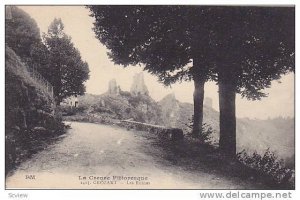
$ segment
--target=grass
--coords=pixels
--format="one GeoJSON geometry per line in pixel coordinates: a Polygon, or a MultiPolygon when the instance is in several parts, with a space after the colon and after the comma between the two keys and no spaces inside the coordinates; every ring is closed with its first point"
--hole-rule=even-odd
{"type": "Polygon", "coordinates": [[[295,187],[295,185],[294,170],[288,168],[285,164],[283,159],[279,159],[277,155],[269,149],[267,149],[263,155],[261,155],[256,152],[255,151],[252,155],[247,153],[244,149],[242,152],[237,153],[237,159],[244,165],[256,171],[261,174],[266,176],[270,178],[274,184],[276,184],[280,185],[285,189],[290,189],[295,187]]]}

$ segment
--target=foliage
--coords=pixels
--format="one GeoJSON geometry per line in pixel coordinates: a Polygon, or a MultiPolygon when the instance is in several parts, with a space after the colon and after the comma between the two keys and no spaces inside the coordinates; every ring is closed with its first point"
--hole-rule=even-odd
{"type": "Polygon", "coordinates": [[[293,61],[294,53],[294,8],[250,7],[187,6],[87,6],[91,11],[91,16],[95,17],[94,30],[98,39],[110,50],[109,55],[116,64],[128,65],[145,64],[145,70],[157,75],[166,84],[170,84],[180,80],[189,80],[194,76],[204,76],[206,80],[212,79],[217,81],[219,72],[223,69],[227,71],[226,76],[228,80],[236,81],[237,86],[236,90],[244,96],[250,99],[258,99],[263,96],[262,89],[270,86],[271,80],[280,78],[280,74],[283,74],[294,69],[293,61]],[[190,69],[183,68],[193,60],[193,65],[190,69]]]}
{"type": "Polygon", "coordinates": [[[30,60],[31,54],[31,50],[35,45],[40,43],[41,42],[40,31],[37,25],[37,24],[27,13],[15,6],[11,6],[12,18],[11,20],[7,20],[5,24],[5,43],[15,51],[17,55],[21,57],[22,61],[25,61],[26,63],[30,60]]]}
{"type": "Polygon", "coordinates": [[[202,48],[209,43],[204,39],[203,30],[199,28],[199,23],[207,19],[202,13],[207,9],[203,7],[173,6],[87,6],[91,11],[91,16],[95,17],[94,29],[97,38],[110,50],[109,55],[112,60],[117,64],[128,65],[135,65],[139,63],[145,64],[145,70],[151,73],[158,75],[160,81],[167,85],[183,80],[190,80],[192,75],[197,76],[201,76],[209,79],[210,71],[206,70],[206,61],[210,57],[204,57],[205,52],[202,48]],[[196,57],[206,58],[196,65],[194,65],[192,70],[183,68],[193,60],[194,64],[196,57]]]}
{"type": "Polygon", "coordinates": [[[235,99],[236,93],[240,93],[242,97],[254,100],[260,99],[268,95],[264,93],[263,89],[270,87],[272,80],[277,80],[284,74],[294,70],[295,38],[294,27],[295,29],[295,10],[291,7],[238,7],[217,7],[213,9],[211,18],[214,24],[209,25],[211,42],[210,49],[215,55],[215,70],[219,87],[220,123],[220,147],[225,154],[234,157],[236,153],[236,130],[235,99]]]}
{"type": "Polygon", "coordinates": [[[64,98],[77,94],[78,95],[82,95],[85,91],[85,87],[83,84],[89,77],[89,71],[88,64],[82,60],[80,53],[74,46],[72,42],[71,43],[71,38],[64,33],[64,26],[61,19],[56,19],[49,25],[48,33],[43,36],[46,46],[49,52],[49,62],[52,65],[47,68],[43,69],[45,74],[46,72],[54,88],[54,94],[56,97],[56,101],[58,105],[64,98]]]}
{"type": "Polygon", "coordinates": [[[204,13],[207,11],[207,7],[175,6],[88,6],[91,12],[91,16],[95,17],[94,30],[96,36],[109,50],[108,54],[114,63],[126,66],[131,65],[143,64],[145,70],[152,74],[156,75],[160,81],[166,85],[170,85],[177,82],[194,80],[196,92],[194,105],[196,112],[194,113],[195,117],[194,132],[198,134],[203,118],[203,108],[204,85],[207,80],[214,79],[214,74],[210,68],[214,68],[210,64],[213,57],[208,55],[207,47],[210,43],[206,36],[206,30],[204,22],[209,20],[204,13]],[[190,63],[191,67],[186,66],[190,63]]]}
{"type": "Polygon", "coordinates": [[[30,67],[35,69],[45,78],[46,78],[50,83],[52,74],[51,73],[51,65],[50,56],[49,58],[50,53],[48,49],[45,45],[45,44],[41,42],[32,46],[31,50],[30,61],[28,64],[30,67]]]}
{"type": "Polygon", "coordinates": [[[218,83],[222,82],[233,85],[235,90],[244,97],[254,100],[267,96],[262,90],[271,86],[271,80],[279,79],[282,75],[294,70],[295,38],[294,27],[295,29],[295,22],[294,18],[295,12],[294,8],[288,7],[216,7],[211,14],[212,23],[208,28],[212,31],[209,35],[211,41],[210,48],[215,56],[214,63],[215,61],[218,83]]]}
{"type": "Polygon", "coordinates": [[[87,6],[91,11],[91,16],[95,17],[94,29],[96,36],[109,50],[109,56],[116,64],[129,65],[144,64],[147,71],[158,76],[160,81],[167,85],[180,81],[193,79],[195,81],[194,112],[195,120],[194,129],[197,130],[202,121],[203,94],[205,80],[216,80],[220,85],[220,104],[221,108],[228,108],[228,112],[220,108],[220,126],[221,134],[220,140],[224,136],[224,132],[231,133],[225,137],[233,139],[228,146],[235,146],[235,101],[235,92],[239,93],[244,97],[255,100],[267,96],[262,90],[270,86],[272,81],[280,78],[284,74],[294,70],[294,56],[295,52],[294,45],[294,8],[252,7],[193,6],[87,6]],[[222,101],[227,98],[221,95],[227,93],[232,100],[222,101]],[[188,68],[184,67],[193,60],[192,67],[188,68]]]}
{"type": "MultiPolygon", "coordinates": [[[[152,103],[154,101],[147,96],[149,95],[144,95],[138,94],[140,95],[135,95],[129,94],[131,95],[127,96],[128,97],[128,101],[134,108],[138,107],[138,106],[141,102],[147,105],[152,103]]],[[[126,97],[126,94],[125,95],[126,97]]]]}
{"type": "Polygon", "coordinates": [[[89,108],[85,107],[87,106],[79,105],[78,107],[68,106],[60,106],[60,112],[61,112],[63,116],[67,116],[76,115],[78,113],[82,113],[89,108]]]}
{"type": "Polygon", "coordinates": [[[98,113],[104,113],[113,114],[114,112],[108,108],[96,105],[93,105],[92,108],[93,108],[93,112],[98,113]]]}
{"type": "Polygon", "coordinates": [[[252,155],[248,155],[245,150],[241,151],[242,152],[237,153],[237,158],[240,162],[249,167],[258,171],[263,174],[270,176],[277,183],[282,184],[286,184],[290,182],[291,182],[292,177],[294,174],[293,170],[286,168],[283,160],[281,159],[279,160],[275,153],[270,151],[269,147],[264,154],[265,155],[261,155],[256,152],[255,151],[252,155]]]}
{"type": "Polygon", "coordinates": [[[30,17],[27,13],[15,6],[11,6],[12,14],[12,19],[6,21],[5,37],[6,41],[6,45],[13,49],[16,54],[21,58],[22,62],[30,67],[38,70],[44,77],[48,79],[48,74],[49,70],[45,71],[44,68],[49,68],[49,61],[48,56],[49,52],[48,50],[41,40],[40,31],[35,20],[30,17]]]}
{"type": "Polygon", "coordinates": [[[89,73],[88,64],[82,60],[79,51],[76,49],[71,41],[71,38],[64,33],[64,25],[60,19],[55,19],[50,26],[47,34],[43,34],[43,43],[41,38],[39,29],[35,21],[25,12],[15,6],[11,6],[12,12],[12,19],[6,21],[6,30],[5,34],[6,38],[6,44],[14,50],[29,67],[37,69],[53,86],[57,104],[58,104],[65,98],[77,94],[83,94],[85,91],[85,87],[82,83],[89,78],[89,73]]]}
{"type": "MultiPolygon", "coordinates": [[[[205,123],[202,124],[202,129],[201,134],[197,135],[196,138],[197,139],[202,143],[211,145],[213,142],[213,135],[214,131],[210,125],[205,123]]],[[[189,133],[186,133],[192,137],[196,137],[195,136],[192,132],[193,126],[193,116],[192,119],[191,118],[190,123],[186,124],[187,132],[189,133]]]]}
{"type": "MultiPolygon", "coordinates": [[[[49,102],[52,100],[50,96],[46,91],[45,93],[43,86],[41,85],[32,78],[27,70],[26,64],[22,62],[20,57],[9,47],[6,47],[5,50],[5,72],[7,72],[13,74],[18,77],[19,80],[33,87],[40,91],[39,92],[43,93],[43,95],[48,96],[48,100],[49,102]]],[[[8,81],[8,79],[10,78],[6,77],[6,81],[8,81]]]]}

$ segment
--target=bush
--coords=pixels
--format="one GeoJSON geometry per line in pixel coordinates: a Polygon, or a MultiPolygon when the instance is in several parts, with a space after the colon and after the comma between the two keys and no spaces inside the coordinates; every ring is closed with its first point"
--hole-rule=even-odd
{"type": "Polygon", "coordinates": [[[289,185],[294,185],[294,179],[293,181],[294,171],[290,169],[285,167],[284,161],[282,159],[278,159],[277,155],[268,148],[265,153],[261,155],[256,152],[255,151],[252,155],[248,155],[248,153],[244,150],[238,153],[237,155],[237,159],[243,164],[255,170],[264,175],[270,176],[273,181],[274,181],[278,184],[289,185]]]}
{"type": "Polygon", "coordinates": [[[205,123],[202,124],[202,133],[195,137],[192,133],[193,127],[193,117],[188,124],[184,124],[186,125],[186,131],[188,136],[193,137],[197,139],[202,143],[211,145],[213,142],[213,135],[214,131],[210,125],[205,123]]]}
{"type": "Polygon", "coordinates": [[[104,113],[113,114],[113,112],[109,109],[105,107],[97,105],[93,105],[92,107],[93,109],[92,113],[104,113]]]}
{"type": "Polygon", "coordinates": [[[199,134],[199,139],[202,141],[206,144],[211,144],[212,142],[212,137],[213,139],[212,133],[213,135],[213,130],[211,126],[205,123],[202,126],[202,131],[200,135],[199,134]]]}
{"type": "Polygon", "coordinates": [[[78,107],[64,106],[60,106],[60,107],[62,114],[62,115],[66,116],[70,116],[75,115],[78,113],[81,113],[85,111],[86,109],[87,111],[87,106],[79,105],[78,107]]]}

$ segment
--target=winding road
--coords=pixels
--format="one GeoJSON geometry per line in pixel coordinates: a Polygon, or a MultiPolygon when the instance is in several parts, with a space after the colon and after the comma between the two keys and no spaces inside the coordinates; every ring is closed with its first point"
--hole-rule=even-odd
{"type": "Polygon", "coordinates": [[[169,189],[249,189],[258,187],[246,181],[235,178],[221,177],[214,174],[197,171],[188,171],[167,161],[163,156],[161,148],[150,143],[157,138],[149,133],[138,131],[128,131],[119,127],[87,123],[71,122],[71,128],[63,138],[46,149],[36,154],[30,159],[20,165],[6,180],[6,189],[19,188],[64,189],[169,189]]]}

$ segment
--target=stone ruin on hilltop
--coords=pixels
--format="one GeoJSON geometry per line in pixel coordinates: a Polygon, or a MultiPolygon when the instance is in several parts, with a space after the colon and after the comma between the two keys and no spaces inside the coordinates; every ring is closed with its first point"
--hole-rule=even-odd
{"type": "MultiPolygon", "coordinates": [[[[133,95],[149,95],[149,92],[146,85],[145,85],[143,73],[142,72],[140,73],[135,74],[133,78],[133,82],[131,86],[130,93],[133,95]]],[[[119,95],[121,90],[119,85],[117,85],[117,83],[116,79],[113,79],[109,81],[108,88],[108,94],[119,95]]]]}
{"type": "Polygon", "coordinates": [[[138,94],[144,95],[148,95],[149,93],[149,92],[146,85],[145,85],[144,81],[144,77],[142,71],[141,73],[137,73],[133,78],[133,82],[130,90],[131,94],[136,95],[140,95],[138,94]]]}
{"type": "Polygon", "coordinates": [[[116,79],[113,79],[109,81],[108,92],[109,94],[113,94],[118,95],[120,94],[120,86],[117,85],[116,79]]]}

